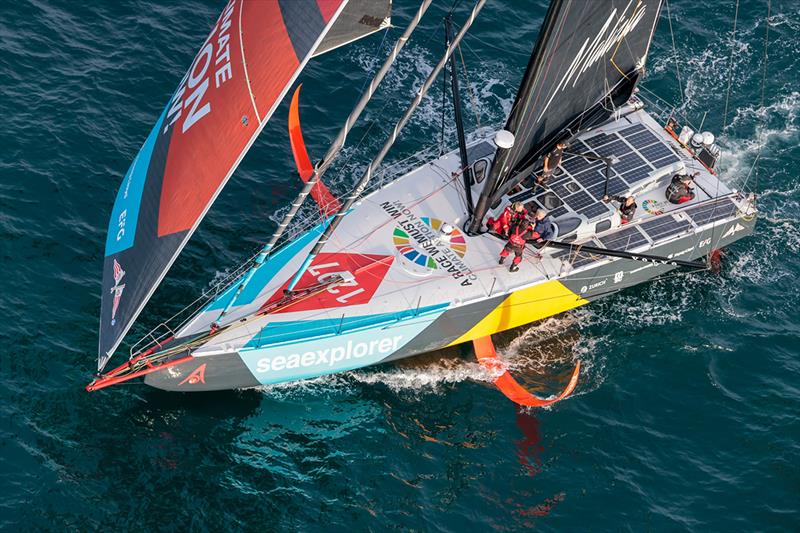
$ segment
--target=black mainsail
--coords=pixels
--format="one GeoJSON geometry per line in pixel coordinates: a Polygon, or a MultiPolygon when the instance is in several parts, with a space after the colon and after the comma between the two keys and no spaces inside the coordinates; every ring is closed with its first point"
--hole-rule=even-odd
{"type": "Polygon", "coordinates": [[[629,99],[642,73],[661,7],[661,0],[554,0],[551,4],[507,122],[505,128],[516,136],[513,147],[498,151],[469,229],[476,233],[487,210],[511,185],[529,175],[540,158],[559,140],[573,136],[606,120],[615,108],[629,99]]]}

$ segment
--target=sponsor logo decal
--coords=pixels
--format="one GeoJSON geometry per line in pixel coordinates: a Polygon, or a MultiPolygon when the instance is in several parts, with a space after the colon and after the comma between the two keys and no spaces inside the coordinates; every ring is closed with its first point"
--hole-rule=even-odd
{"type": "Polygon", "coordinates": [[[198,367],[182,381],[179,384],[179,386],[183,385],[187,383],[193,385],[200,383],[205,384],[205,380],[204,375],[207,364],[203,363],[198,367]]]}
{"type": "MultiPolygon", "coordinates": [[[[320,253],[303,275],[298,283],[299,288],[309,287],[327,282],[334,276],[341,276],[344,281],[334,284],[324,291],[312,297],[301,300],[275,312],[276,313],[336,308],[368,303],[379,287],[394,260],[392,256],[369,254],[331,253],[320,253]]],[[[262,307],[266,307],[283,297],[290,280],[287,280],[270,298],[262,307]]]]}
{"type": "Polygon", "coordinates": [[[126,285],[120,283],[125,275],[125,271],[121,267],[117,260],[113,259],[113,274],[115,285],[111,288],[110,292],[114,295],[111,314],[111,325],[114,326],[116,322],[115,317],[123,292],[126,285]]]}
{"type": "Polygon", "coordinates": [[[320,372],[324,372],[325,367],[331,368],[344,361],[380,355],[387,355],[397,350],[404,336],[396,335],[394,336],[366,341],[348,340],[346,344],[306,351],[302,353],[294,353],[287,355],[279,355],[261,358],[256,362],[256,371],[260,373],[274,372],[302,368],[307,369],[316,367],[321,368],[320,372]]]}
{"type": "Polygon", "coordinates": [[[471,286],[477,277],[463,261],[467,251],[466,239],[459,229],[453,227],[449,234],[445,234],[441,231],[445,222],[437,218],[425,217],[418,217],[399,201],[389,201],[379,204],[389,216],[397,220],[397,224],[393,232],[393,242],[398,254],[411,272],[415,270],[421,274],[428,274],[432,272],[444,272],[460,282],[461,286],[471,286]]]}
{"type": "Polygon", "coordinates": [[[722,239],[727,238],[732,236],[739,232],[744,230],[746,228],[738,222],[734,225],[733,225],[723,234],[722,239]]]}
{"type": "Polygon", "coordinates": [[[664,203],[653,199],[643,200],[642,205],[643,209],[648,213],[654,215],[659,215],[663,214],[662,208],[664,203]]]}
{"type": "Polygon", "coordinates": [[[212,111],[212,105],[206,95],[212,80],[216,89],[232,78],[230,36],[235,1],[231,0],[227,5],[215,26],[181,82],[178,90],[172,98],[163,130],[164,134],[183,116],[183,121],[180,128],[181,133],[185,133],[195,124],[212,111]]]}
{"type": "Polygon", "coordinates": [[[607,279],[602,279],[604,280],[600,281],[594,283],[587,286],[587,285],[582,286],[580,290],[580,293],[585,293],[592,290],[605,285],[607,281],[607,279]]]}

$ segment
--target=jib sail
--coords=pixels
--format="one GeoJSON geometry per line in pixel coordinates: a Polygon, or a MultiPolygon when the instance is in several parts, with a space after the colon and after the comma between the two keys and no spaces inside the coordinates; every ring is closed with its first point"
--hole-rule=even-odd
{"type": "MultiPolygon", "coordinates": [[[[348,0],[230,0],[125,175],[112,211],[105,250],[100,321],[98,369],[102,369],[231,175],[298,75],[347,7],[348,0]]],[[[343,31],[348,42],[374,31],[374,21],[363,19],[371,24],[345,24],[343,31]]],[[[360,1],[362,16],[385,16],[386,0],[371,2],[381,7],[366,13],[366,2],[360,1]]]]}
{"type": "Polygon", "coordinates": [[[608,118],[616,105],[620,105],[629,99],[642,72],[661,7],[661,0],[554,0],[551,4],[507,122],[505,128],[516,136],[513,148],[498,152],[475,218],[483,217],[488,207],[498,199],[495,194],[508,180],[521,179],[531,172],[536,161],[559,140],[594,126],[608,118]]]}

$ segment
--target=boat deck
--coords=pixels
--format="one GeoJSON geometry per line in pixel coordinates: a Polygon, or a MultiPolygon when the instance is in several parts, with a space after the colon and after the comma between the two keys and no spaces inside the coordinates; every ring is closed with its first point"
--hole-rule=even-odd
{"type": "MultiPolygon", "coordinates": [[[[445,310],[489,300],[611,261],[607,258],[554,249],[528,250],[519,272],[513,273],[496,261],[505,242],[489,234],[469,237],[461,229],[467,217],[458,153],[454,151],[420,167],[363,198],[343,220],[323,250],[299,282],[298,287],[315,285],[338,274],[348,280],[329,290],[262,316],[251,316],[265,305],[278,300],[321,230],[322,224],[284,246],[259,268],[248,286],[236,297],[238,282],[222,293],[176,335],[181,338],[208,330],[232,298],[237,297],[221,326],[236,324],[193,353],[207,355],[290,343],[317,336],[334,335],[389,323],[432,320],[445,310]],[[448,234],[442,231],[447,223],[454,229],[448,234]]],[[[558,171],[546,189],[523,185],[508,195],[507,201],[525,201],[530,209],[545,207],[559,226],[558,239],[614,249],[644,251],[681,236],[697,233],[701,228],[732,216],[740,209],[732,191],[681,148],[646,112],[639,110],[586,134],[571,146],[558,171]],[[605,164],[575,154],[617,158],[607,191],[612,195],[635,194],[639,206],[634,221],[622,227],[614,206],[601,201],[605,187],[605,164]],[[695,199],[678,207],[666,202],[664,191],[672,175],[684,166],[690,172],[698,171],[695,199]]],[[[495,148],[490,139],[474,141],[469,148],[471,162],[490,161],[495,148]]],[[[476,198],[481,184],[475,184],[473,194],[476,198]]],[[[506,201],[495,207],[502,211],[506,201]]]]}

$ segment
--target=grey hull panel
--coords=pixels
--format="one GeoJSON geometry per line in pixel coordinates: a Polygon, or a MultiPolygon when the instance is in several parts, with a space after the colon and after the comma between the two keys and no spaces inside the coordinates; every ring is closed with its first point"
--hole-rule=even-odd
{"type": "Polygon", "coordinates": [[[144,379],[146,384],[162,390],[182,392],[196,392],[248,388],[258,386],[258,382],[243,362],[236,352],[196,358],[183,364],[146,375],[144,379]]]}

